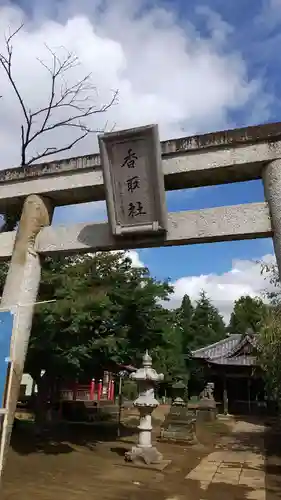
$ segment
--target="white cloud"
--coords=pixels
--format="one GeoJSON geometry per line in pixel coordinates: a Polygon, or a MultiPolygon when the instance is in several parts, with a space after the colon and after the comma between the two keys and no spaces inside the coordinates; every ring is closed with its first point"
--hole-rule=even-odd
{"type": "MultiPolygon", "coordinates": [[[[136,250],[128,250],[124,252],[125,256],[130,258],[132,263],[132,266],[137,268],[144,267],[145,267],[145,265],[141,260],[139,254],[136,250]]],[[[115,254],[121,252],[119,251],[114,250],[110,252],[113,254],[115,254]]]]}
{"type": "MultiPolygon", "coordinates": [[[[221,274],[214,274],[181,277],[172,284],[175,292],[171,295],[169,303],[165,302],[163,306],[173,309],[180,306],[182,299],[185,294],[189,295],[194,304],[198,299],[201,291],[204,290],[214,305],[222,315],[226,324],[228,324],[233,307],[235,301],[242,296],[248,295],[252,297],[260,297],[266,302],[265,291],[273,291],[274,287],[270,282],[270,276],[266,273],[261,273],[261,263],[270,265],[277,263],[274,254],[267,254],[256,260],[249,260],[235,259],[233,260],[231,269],[221,274]]],[[[140,259],[138,251],[131,250],[126,253],[132,260],[133,266],[138,267],[146,266],[140,259]]]]}
{"type": "MultiPolygon", "coordinates": [[[[261,274],[261,264],[253,260],[233,260],[231,269],[223,274],[214,274],[182,277],[173,283],[174,289],[174,293],[171,298],[170,305],[171,308],[178,307],[184,294],[188,294],[194,302],[198,299],[201,290],[205,290],[214,305],[217,307],[227,323],[228,323],[234,302],[242,295],[249,295],[252,297],[263,297],[264,290],[272,288],[268,278],[261,274]]],[[[268,254],[259,259],[268,264],[275,262],[275,258],[272,254],[268,254]]]]}
{"type": "Polygon", "coordinates": [[[129,250],[124,253],[130,258],[132,262],[132,266],[138,268],[143,267],[145,266],[143,262],[142,262],[138,253],[136,250],[129,250]]]}
{"type": "MultiPolygon", "coordinates": [[[[54,48],[63,46],[76,53],[82,64],[68,75],[70,81],[74,82],[83,75],[92,72],[92,78],[98,91],[96,98],[99,103],[106,103],[110,98],[112,89],[120,89],[119,104],[115,106],[105,115],[91,118],[91,126],[103,127],[107,120],[109,128],[115,123],[117,129],[158,122],[162,138],[221,128],[228,124],[228,113],[252,102],[254,106],[264,98],[260,82],[249,78],[245,62],[239,52],[230,52],[225,43],[232,28],[208,10],[201,11],[209,24],[209,39],[202,38],[196,28],[186,21],[183,29],[173,14],[161,7],[145,8],[144,1],[117,0],[105,2],[80,0],[81,2],[62,1],[51,21],[43,8],[36,8],[31,19],[24,19],[24,13],[18,8],[0,6],[0,48],[3,47],[3,33],[14,29],[23,20],[27,21],[14,43],[14,75],[29,108],[33,110],[44,103],[49,92],[47,71],[38,63],[38,58],[47,61],[49,56],[44,43],[54,48]]],[[[0,168],[14,166],[19,163],[19,147],[21,112],[5,74],[0,72],[0,93],[3,97],[0,102],[0,135],[1,147],[0,168]]],[[[34,146],[34,152],[40,147],[66,144],[73,135],[73,130],[62,129],[34,146]]],[[[96,150],[96,139],[91,136],[73,150],[72,154],[90,153],[96,150]]],[[[261,121],[265,109],[259,106],[261,121]]],[[[52,12],[52,2],[48,8],[52,12]]]]}

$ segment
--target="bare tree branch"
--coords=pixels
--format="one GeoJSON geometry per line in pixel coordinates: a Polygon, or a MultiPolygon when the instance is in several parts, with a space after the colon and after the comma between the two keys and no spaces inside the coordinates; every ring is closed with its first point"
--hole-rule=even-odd
{"type": "MultiPolygon", "coordinates": [[[[81,118],[85,118],[91,115],[104,112],[112,106],[115,101],[117,96],[117,91],[113,96],[111,100],[108,104],[101,107],[97,109],[93,106],[85,108],[75,105],[67,103],[61,104],[63,103],[55,104],[51,107],[51,105],[47,110],[47,114],[42,126],[38,131],[34,133],[34,135],[30,137],[29,142],[33,141],[37,137],[44,132],[50,131],[56,128],[71,124],[75,124],[75,120],[80,120],[81,118]],[[73,115],[68,118],[56,122],[47,126],[49,115],[49,110],[53,110],[51,109],[61,107],[63,106],[70,107],[75,109],[81,111],[73,115]]],[[[81,123],[81,129],[87,126],[81,123]]],[[[89,130],[89,134],[91,132],[95,132],[95,130],[89,130]]],[[[38,111],[41,112],[41,110],[38,111]]]]}
{"type": "Polygon", "coordinates": [[[12,57],[13,49],[12,40],[19,32],[23,27],[23,23],[17,30],[12,33],[9,37],[5,39],[6,45],[7,54],[6,56],[0,53],[0,64],[6,73],[13,88],[17,96],[23,111],[25,118],[28,124],[28,114],[25,105],[21,96],[14,81],[12,73],[12,57]]]}
{"type": "Polygon", "coordinates": [[[86,132],[74,140],[66,146],[59,148],[55,147],[51,147],[47,148],[41,153],[39,153],[30,159],[27,165],[29,165],[33,163],[39,159],[46,157],[53,154],[63,152],[69,150],[76,144],[86,137],[88,134],[88,132],[86,132]]]}
{"type": "Polygon", "coordinates": [[[6,38],[6,54],[0,52],[0,67],[2,66],[17,97],[24,116],[24,122],[21,126],[21,166],[29,166],[36,161],[54,154],[69,150],[76,144],[81,141],[89,134],[98,132],[98,130],[89,126],[89,117],[99,113],[104,113],[117,102],[118,91],[113,92],[111,100],[106,104],[98,106],[93,98],[97,96],[96,88],[91,82],[91,74],[88,74],[73,84],[67,84],[67,73],[80,64],[76,55],[64,49],[65,54],[61,57],[47,45],[45,46],[51,58],[51,65],[38,58],[38,62],[47,70],[50,80],[49,94],[46,105],[39,109],[31,111],[26,104],[20,92],[12,70],[13,40],[24,25],[20,27],[6,38]],[[63,127],[70,127],[82,133],[62,147],[48,147],[27,160],[27,155],[29,148],[34,141],[44,134],[63,127]]]}

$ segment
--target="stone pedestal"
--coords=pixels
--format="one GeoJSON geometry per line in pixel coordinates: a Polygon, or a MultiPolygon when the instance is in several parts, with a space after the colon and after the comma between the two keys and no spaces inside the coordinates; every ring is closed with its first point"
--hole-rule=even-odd
{"type": "Polygon", "coordinates": [[[142,447],[138,445],[133,447],[132,448],[129,452],[127,452],[125,456],[125,460],[128,461],[135,463],[137,462],[141,462],[147,465],[153,464],[159,464],[163,461],[163,457],[161,453],[157,450],[157,448],[152,446],[150,447],[142,447]]]}
{"type": "Polygon", "coordinates": [[[138,439],[138,444],[132,447],[130,451],[126,453],[125,459],[128,461],[142,461],[146,464],[155,464],[161,462],[163,459],[162,453],[161,455],[156,448],[152,446],[151,439],[152,426],[151,421],[151,414],[154,409],[157,405],[155,405],[148,407],[139,407],[140,415],[140,423],[138,427],[139,434],[138,439]]]}
{"type": "Polygon", "coordinates": [[[189,444],[194,444],[197,442],[196,435],[196,411],[192,411],[188,409],[188,405],[184,404],[180,405],[178,404],[172,404],[169,414],[167,415],[160,433],[160,440],[164,441],[168,441],[183,442],[189,444]]]}
{"type": "Polygon", "coordinates": [[[216,403],[213,396],[214,384],[212,383],[208,383],[203,391],[200,396],[200,401],[197,414],[197,420],[201,422],[207,422],[214,421],[217,417],[217,410],[216,403]]]}
{"type": "Polygon", "coordinates": [[[139,397],[135,400],[134,405],[140,411],[140,422],[138,428],[139,433],[137,445],[132,447],[132,449],[125,454],[125,461],[140,462],[147,465],[154,464],[160,464],[163,460],[163,456],[152,444],[151,436],[152,428],[152,420],[151,415],[154,409],[158,406],[158,402],[154,396],[154,391],[155,383],[161,380],[164,378],[163,374],[158,374],[152,367],[152,360],[147,351],[143,358],[143,366],[141,368],[131,375],[131,379],[138,382],[139,390],[139,397]]]}

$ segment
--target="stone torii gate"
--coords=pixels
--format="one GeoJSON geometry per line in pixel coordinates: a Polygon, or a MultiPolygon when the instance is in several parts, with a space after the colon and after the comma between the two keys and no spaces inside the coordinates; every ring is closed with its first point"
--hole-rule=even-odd
{"type": "Polygon", "coordinates": [[[1,307],[14,311],[15,319],[11,350],[11,374],[8,386],[8,409],[1,432],[0,467],[2,472],[5,457],[8,447],[32,321],[33,310],[40,282],[40,256],[132,248],[179,245],[268,237],[272,235],[278,266],[281,272],[281,122],[165,141],[161,143],[162,165],[166,191],[258,179],[263,179],[266,201],[262,202],[193,211],[186,211],[168,214],[167,231],[155,239],[147,237],[122,239],[114,237],[108,223],[86,223],[57,227],[51,226],[53,209],[57,206],[105,200],[105,192],[99,154],[57,161],[28,168],[7,169],[0,172],[0,214],[16,208],[22,210],[18,231],[0,233],[0,260],[12,259],[2,297],[1,307]]]}

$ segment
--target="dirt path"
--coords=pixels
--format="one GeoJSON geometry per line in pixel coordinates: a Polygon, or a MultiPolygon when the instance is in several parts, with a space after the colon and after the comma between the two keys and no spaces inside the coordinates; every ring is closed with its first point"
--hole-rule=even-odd
{"type": "Polygon", "coordinates": [[[281,498],[281,455],[278,451],[281,446],[277,447],[276,440],[271,432],[269,440],[268,430],[262,425],[238,420],[234,426],[231,433],[227,435],[224,428],[223,437],[219,437],[220,429],[219,425],[213,433],[208,429],[201,430],[200,439],[205,445],[191,448],[168,444],[158,445],[165,457],[172,460],[172,464],[162,472],[131,467],[124,463],[124,451],[129,448],[135,440],[135,436],[130,436],[120,441],[101,442],[96,440],[86,446],[80,442],[78,438],[71,442],[50,442],[39,451],[31,447],[14,447],[10,454],[4,479],[2,500],[29,500],[33,498],[40,500],[89,500],[142,500],[204,500],[240,500],[244,499],[261,500],[276,500],[281,498]],[[269,442],[277,448],[270,452],[266,447],[269,442]]]}

